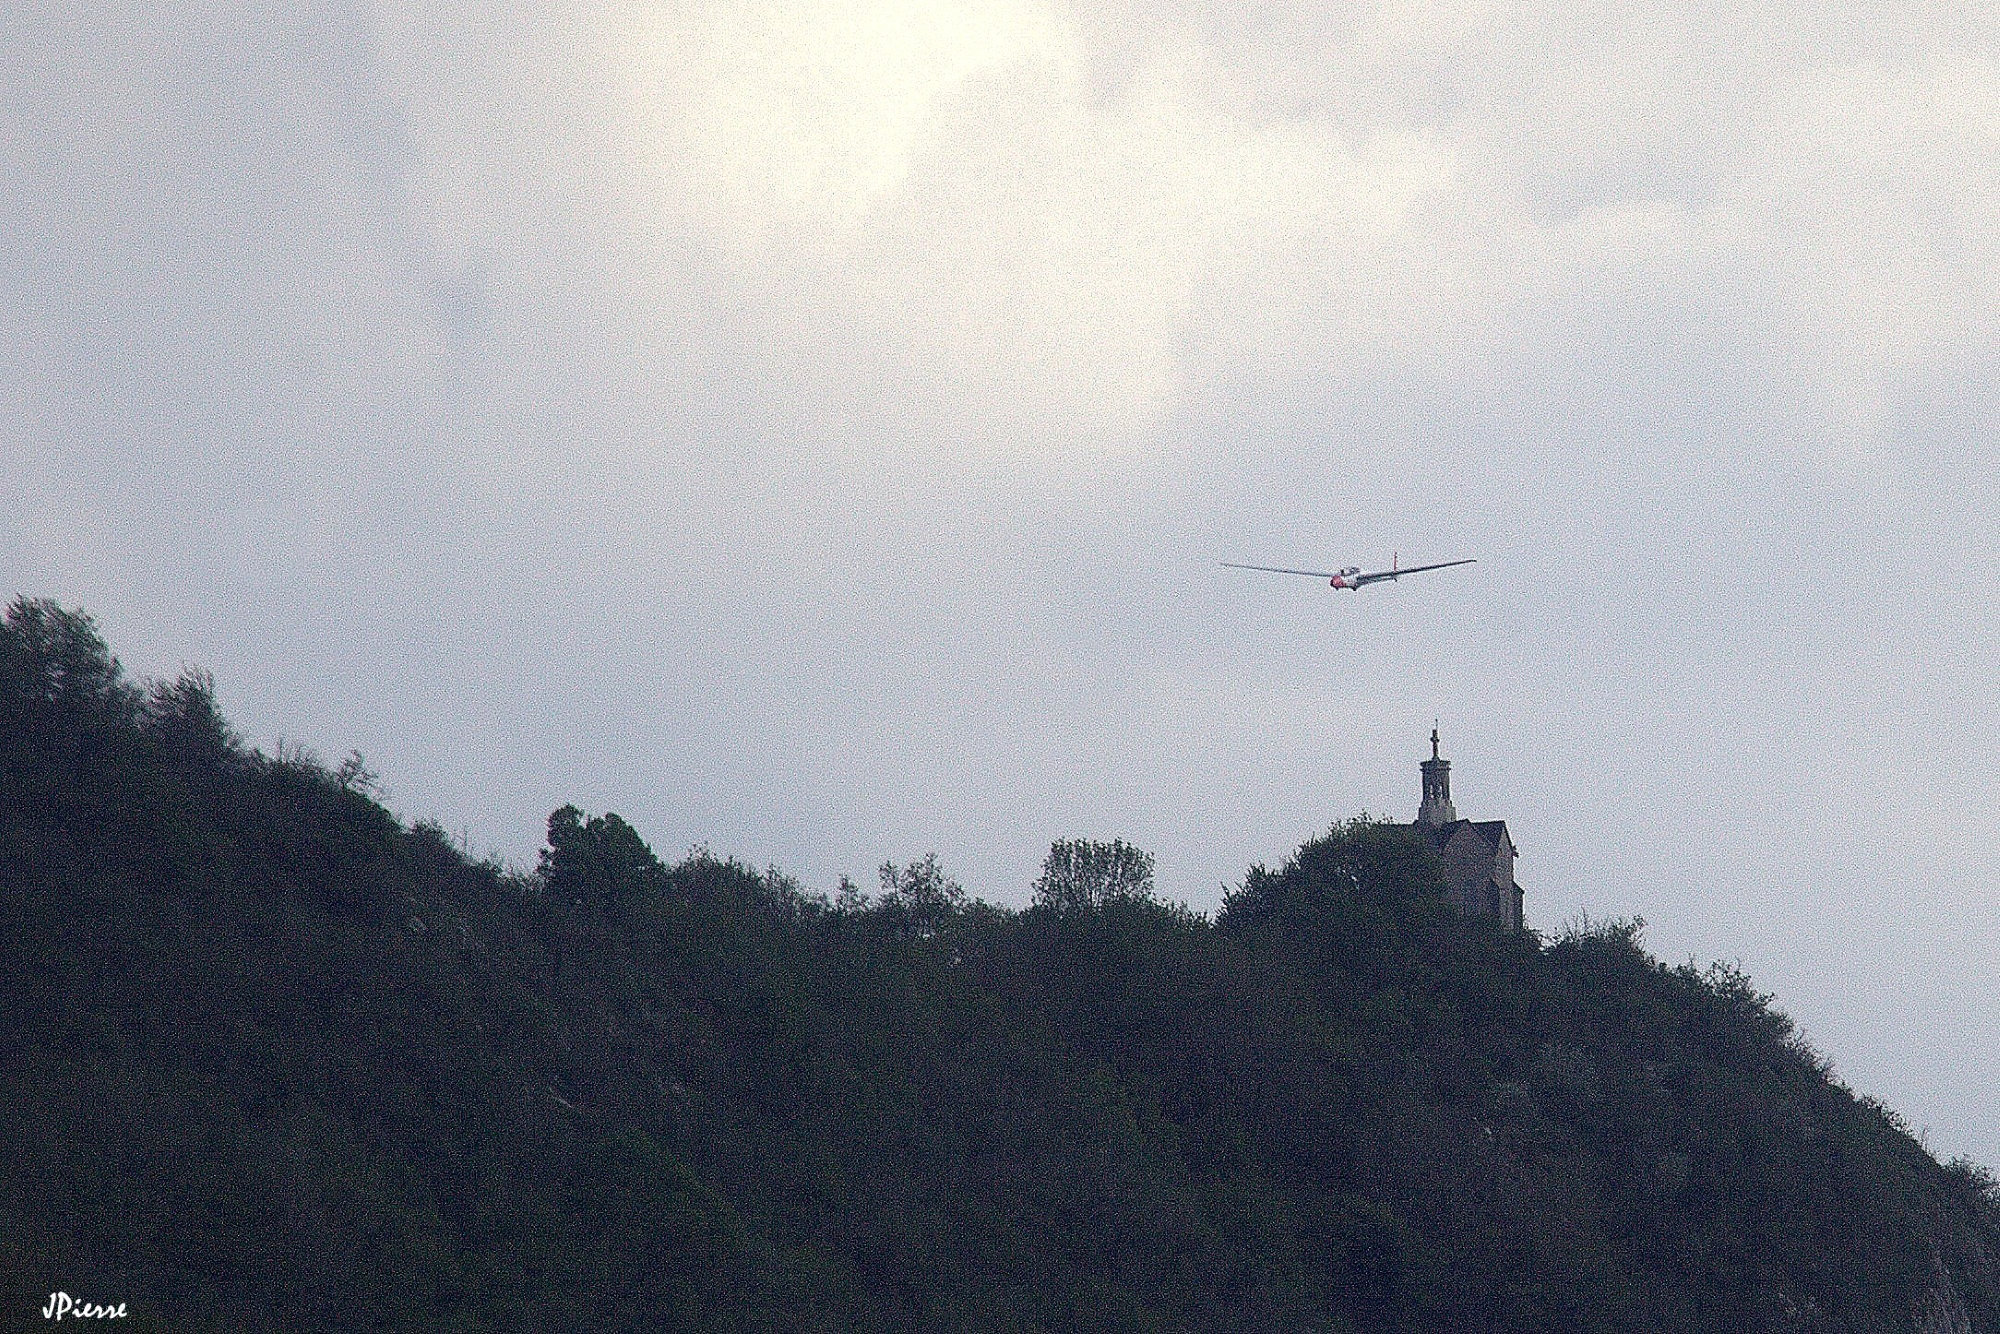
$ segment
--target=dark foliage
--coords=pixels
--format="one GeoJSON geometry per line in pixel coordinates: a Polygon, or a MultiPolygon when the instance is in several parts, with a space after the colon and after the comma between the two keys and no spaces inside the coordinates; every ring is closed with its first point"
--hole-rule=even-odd
{"type": "Polygon", "coordinates": [[[1091,840],[1065,839],[1053,844],[1031,893],[1034,904],[1066,912],[1083,911],[1122,901],[1154,898],[1154,860],[1151,855],[1119,839],[1106,843],[1091,840]]]}
{"type": "Polygon", "coordinates": [[[784,877],[701,854],[667,868],[617,816],[558,810],[532,875],[469,859],[433,825],[403,826],[375,801],[365,765],[246,750],[199,673],[146,690],[129,683],[82,614],[22,600],[0,629],[0,1324],[29,1325],[50,1291],[131,1304],[126,1328],[547,1330],[1929,1330],[2000,1329],[2000,1192],[1982,1167],[1934,1162],[1890,1111],[1850,1093],[1738,971],[1664,967],[1643,951],[1636,922],[1576,930],[1548,942],[1455,917],[1441,902],[1435,853],[1395,825],[1343,824],[1276,871],[1253,870],[1213,923],[1150,897],[1135,849],[1106,871],[1073,849],[1045,902],[1016,914],[971,899],[931,858],[882,872],[882,894],[825,901],[784,877]]]}
{"type": "Polygon", "coordinates": [[[601,907],[664,886],[667,871],[633,828],[614,813],[588,819],[573,805],[565,805],[549,816],[547,842],[538,867],[543,889],[556,900],[567,900],[579,906],[587,903],[601,907]]]}

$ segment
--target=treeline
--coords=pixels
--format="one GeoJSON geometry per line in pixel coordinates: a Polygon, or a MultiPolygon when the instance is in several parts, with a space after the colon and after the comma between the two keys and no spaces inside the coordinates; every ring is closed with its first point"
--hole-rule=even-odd
{"type": "Polygon", "coordinates": [[[1212,921],[1154,897],[1150,859],[1124,844],[1058,844],[1026,911],[978,901],[930,857],[821,897],[782,875],[701,854],[668,866],[617,816],[558,810],[532,872],[470,859],[433,825],[404,826],[375,799],[366,766],[249,749],[219,714],[206,677],[149,685],[128,681],[85,615],[17,600],[0,629],[0,1325],[35,1325],[50,1292],[129,1305],[128,1329],[1267,1331],[1944,1331],[2000,1329],[2000,1191],[1980,1167],[1934,1162],[1891,1111],[1848,1092],[1741,973],[1660,965],[1625,923],[1539,939],[1452,914],[1429,846],[1394,825],[1340,824],[1275,870],[1254,868],[1212,921]]]}

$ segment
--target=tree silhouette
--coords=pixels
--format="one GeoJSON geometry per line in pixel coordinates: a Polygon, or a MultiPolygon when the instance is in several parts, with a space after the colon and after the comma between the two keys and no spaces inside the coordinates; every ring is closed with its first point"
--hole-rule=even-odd
{"type": "Polygon", "coordinates": [[[1067,839],[1054,842],[1033,889],[1034,902],[1064,912],[1087,910],[1120,901],[1150,900],[1154,892],[1154,857],[1121,839],[1107,843],[1080,839],[1067,839]]]}
{"type": "Polygon", "coordinates": [[[616,902],[643,890],[663,887],[667,871],[636,831],[614,812],[587,819],[575,805],[564,805],[549,816],[546,847],[541,854],[537,871],[547,895],[556,900],[598,905],[616,902]]]}
{"type": "Polygon", "coordinates": [[[944,872],[936,853],[932,852],[898,870],[893,863],[884,863],[879,870],[882,907],[907,921],[912,933],[921,939],[928,939],[965,906],[968,897],[961,885],[944,872]]]}

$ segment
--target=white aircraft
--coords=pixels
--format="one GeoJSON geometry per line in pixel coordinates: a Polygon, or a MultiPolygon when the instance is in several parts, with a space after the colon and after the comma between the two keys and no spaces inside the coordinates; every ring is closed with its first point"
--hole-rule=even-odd
{"type": "Polygon", "coordinates": [[[1405,575],[1477,562],[1475,557],[1407,568],[1400,567],[1397,558],[1392,556],[1392,567],[1387,571],[1363,572],[1360,567],[1347,567],[1335,572],[1322,572],[1229,562],[1223,562],[1224,567],[1299,575],[1327,579],[1331,588],[1355,590],[1380,581],[1393,581],[1405,575]]]}

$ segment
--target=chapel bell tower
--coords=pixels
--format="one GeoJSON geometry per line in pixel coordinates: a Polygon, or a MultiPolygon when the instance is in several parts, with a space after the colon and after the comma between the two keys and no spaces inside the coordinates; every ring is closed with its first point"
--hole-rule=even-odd
{"type": "Polygon", "coordinates": [[[1438,731],[1434,724],[1431,740],[1433,757],[1421,763],[1422,779],[1422,801],[1416,823],[1433,828],[1439,828],[1457,819],[1450,795],[1450,762],[1439,757],[1440,740],[1438,731]]]}

